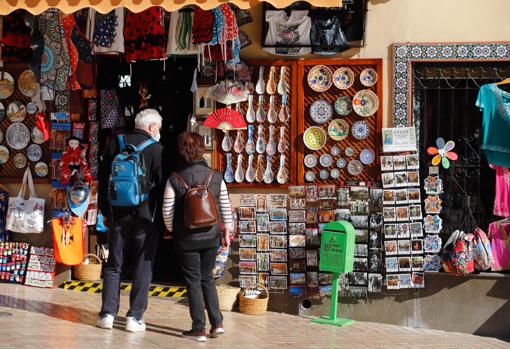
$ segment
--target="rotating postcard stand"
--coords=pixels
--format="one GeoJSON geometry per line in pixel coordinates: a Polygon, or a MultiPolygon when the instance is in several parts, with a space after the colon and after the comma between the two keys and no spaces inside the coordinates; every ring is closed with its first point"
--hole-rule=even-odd
{"type": "Polygon", "coordinates": [[[313,323],[341,326],[351,324],[355,320],[337,318],[339,277],[340,273],[353,272],[355,240],[355,229],[348,221],[338,221],[328,223],[322,233],[320,253],[320,270],[332,272],[333,276],[332,281],[332,292],[330,312],[329,317],[318,317],[312,320],[313,323]]]}

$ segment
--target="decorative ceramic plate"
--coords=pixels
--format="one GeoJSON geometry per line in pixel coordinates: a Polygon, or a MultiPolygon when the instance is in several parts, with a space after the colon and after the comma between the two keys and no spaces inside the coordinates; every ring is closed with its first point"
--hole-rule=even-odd
{"type": "Polygon", "coordinates": [[[2,143],[4,139],[4,133],[2,129],[0,129],[0,143],[2,143]]]}
{"type": "Polygon", "coordinates": [[[336,141],[340,141],[346,138],[349,134],[349,126],[347,122],[343,119],[334,119],[329,123],[328,128],[328,133],[331,138],[336,141]]]}
{"type": "Polygon", "coordinates": [[[311,168],[315,167],[316,166],[318,161],[316,156],[312,154],[309,154],[304,157],[304,163],[306,167],[311,168]]]}
{"type": "Polygon", "coordinates": [[[351,175],[355,176],[359,175],[362,171],[363,170],[363,166],[361,162],[358,160],[351,160],[348,165],[348,171],[351,175]]]}
{"type": "Polygon", "coordinates": [[[12,76],[12,75],[6,72],[0,72],[0,99],[5,99],[9,97],[13,94],[15,87],[14,80],[12,76]]]}
{"type": "Polygon", "coordinates": [[[331,148],[330,153],[331,155],[335,157],[339,156],[341,153],[341,149],[336,145],[335,145],[331,148]]]}
{"type": "Polygon", "coordinates": [[[9,159],[9,152],[8,148],[2,145],[0,145],[0,164],[5,164],[9,159]]]}
{"type": "Polygon", "coordinates": [[[40,145],[36,144],[31,144],[27,149],[27,156],[30,161],[35,162],[39,161],[42,157],[43,155],[43,151],[40,145]]]}
{"type": "Polygon", "coordinates": [[[0,121],[5,117],[6,113],[4,105],[1,102],[0,104],[0,121]]]}
{"type": "Polygon", "coordinates": [[[329,171],[326,169],[324,169],[320,171],[319,176],[321,179],[325,180],[329,178],[329,171]]]}
{"type": "Polygon", "coordinates": [[[13,101],[15,102],[10,103],[7,108],[7,116],[10,120],[12,122],[21,122],[25,119],[27,112],[25,105],[22,102],[18,101],[13,101]]]}
{"type": "Polygon", "coordinates": [[[318,150],[322,148],[326,143],[326,135],[325,131],[321,128],[316,126],[313,126],[304,131],[303,138],[305,146],[311,150],[318,150]]]}
{"type": "Polygon", "coordinates": [[[379,106],[379,101],[377,95],[373,91],[365,89],[358,92],[356,94],[353,98],[352,103],[354,111],[359,115],[363,117],[367,117],[371,116],[376,113],[379,106]]]}
{"type": "Polygon", "coordinates": [[[324,167],[328,167],[333,163],[333,159],[331,155],[329,154],[325,154],[321,155],[319,160],[320,164],[324,167]]]}
{"type": "Polygon", "coordinates": [[[349,115],[352,111],[352,101],[351,97],[347,96],[341,96],[335,101],[334,108],[337,113],[341,116],[345,116],[349,115]]]}
{"type": "Polygon", "coordinates": [[[35,114],[38,110],[37,104],[34,102],[29,102],[26,107],[28,114],[35,114]]]}
{"type": "Polygon", "coordinates": [[[44,134],[36,127],[38,126],[34,126],[33,130],[32,128],[31,138],[33,143],[38,144],[42,144],[45,142],[44,138],[44,134]]]}
{"type": "Polygon", "coordinates": [[[305,179],[308,181],[314,181],[316,177],[314,172],[312,171],[307,171],[305,175],[305,179]]]}
{"type": "Polygon", "coordinates": [[[351,157],[355,155],[355,152],[353,148],[349,147],[348,146],[345,150],[345,154],[347,157],[351,157]]]}
{"type": "Polygon", "coordinates": [[[330,174],[331,178],[336,179],[338,179],[340,176],[340,170],[336,168],[335,168],[331,170],[330,174]]]}
{"type": "Polygon", "coordinates": [[[14,149],[19,150],[23,149],[29,144],[30,140],[30,132],[28,128],[24,124],[20,123],[13,123],[7,128],[6,135],[6,141],[9,146],[14,149]]]}
{"type": "Polygon", "coordinates": [[[366,148],[361,151],[359,159],[364,165],[368,165],[374,162],[375,158],[375,153],[373,149],[366,148]]]}
{"type": "Polygon", "coordinates": [[[27,158],[23,153],[19,153],[15,155],[13,159],[14,164],[17,169],[21,169],[25,168],[28,162],[27,158]]]}
{"type": "Polygon", "coordinates": [[[35,172],[38,177],[46,177],[48,174],[48,165],[44,162],[38,162],[35,166],[35,172]]]}
{"type": "Polygon", "coordinates": [[[367,139],[370,133],[370,129],[368,123],[364,121],[356,121],[352,126],[351,132],[353,137],[358,140],[362,140],[367,139]]]}
{"type": "Polygon", "coordinates": [[[344,67],[340,67],[342,68],[337,69],[334,74],[333,77],[333,82],[337,88],[342,90],[349,89],[353,84],[355,79],[355,75],[353,71],[351,69],[344,67]]]}
{"type": "Polygon", "coordinates": [[[333,80],[333,74],[331,70],[327,66],[321,65],[317,65],[312,68],[309,72],[307,78],[308,83],[311,89],[317,92],[323,92],[328,90],[332,86],[333,80]]]}
{"type": "Polygon", "coordinates": [[[22,94],[26,96],[27,97],[31,97],[35,96],[37,85],[37,83],[35,75],[32,70],[28,69],[21,73],[18,79],[18,88],[22,94]]]}
{"type": "Polygon", "coordinates": [[[330,120],[333,114],[333,109],[330,103],[325,100],[320,99],[316,101],[311,105],[310,110],[310,116],[313,121],[318,124],[323,124],[330,120]]]}
{"type": "Polygon", "coordinates": [[[339,158],[336,163],[337,167],[341,169],[345,168],[347,165],[347,161],[343,158],[339,158]]]}
{"type": "Polygon", "coordinates": [[[377,73],[374,69],[370,68],[366,68],[361,72],[360,77],[360,81],[364,86],[369,87],[373,86],[377,83],[378,77],[377,73]]]}

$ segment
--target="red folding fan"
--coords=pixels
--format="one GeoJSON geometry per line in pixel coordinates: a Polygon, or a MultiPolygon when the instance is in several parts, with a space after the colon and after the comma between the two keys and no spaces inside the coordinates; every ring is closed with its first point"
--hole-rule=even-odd
{"type": "Polygon", "coordinates": [[[208,116],[204,123],[204,126],[218,129],[226,131],[229,130],[246,129],[247,125],[242,114],[234,109],[226,108],[222,108],[216,110],[208,116]]]}

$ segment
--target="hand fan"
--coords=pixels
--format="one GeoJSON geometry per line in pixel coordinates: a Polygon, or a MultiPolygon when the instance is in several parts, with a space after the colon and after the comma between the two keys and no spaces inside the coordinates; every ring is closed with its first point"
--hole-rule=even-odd
{"type": "Polygon", "coordinates": [[[219,129],[224,131],[229,130],[246,129],[247,125],[242,114],[235,110],[228,108],[222,108],[216,110],[208,116],[204,123],[204,126],[219,129]]]}

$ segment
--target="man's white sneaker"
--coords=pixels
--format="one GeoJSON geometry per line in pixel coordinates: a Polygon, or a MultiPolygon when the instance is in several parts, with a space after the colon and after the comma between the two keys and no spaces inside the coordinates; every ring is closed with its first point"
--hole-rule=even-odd
{"type": "Polygon", "coordinates": [[[142,320],[137,320],[136,318],[132,317],[127,317],[127,322],[125,327],[126,331],[135,333],[138,332],[142,332],[146,330],[146,325],[144,321],[142,320]]]}
{"type": "Polygon", "coordinates": [[[109,314],[106,314],[102,316],[99,316],[96,322],[96,326],[103,329],[112,329],[113,327],[114,320],[114,316],[109,314]]]}

